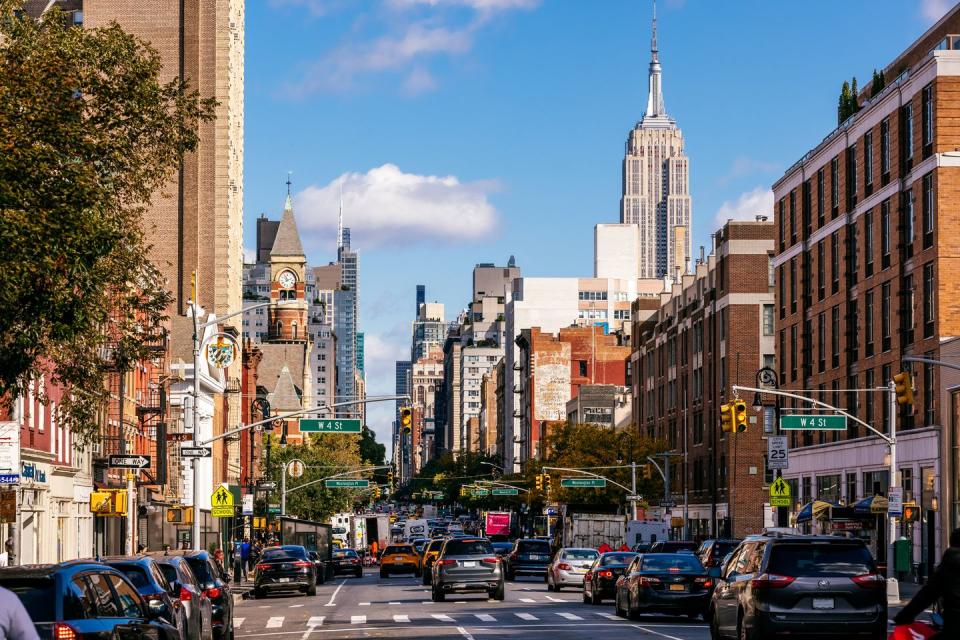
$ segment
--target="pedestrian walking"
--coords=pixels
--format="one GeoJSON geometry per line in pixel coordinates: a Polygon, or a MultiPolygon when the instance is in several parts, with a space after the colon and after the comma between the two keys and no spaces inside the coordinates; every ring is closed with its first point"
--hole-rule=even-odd
{"type": "Polygon", "coordinates": [[[245,537],[241,544],[242,556],[245,567],[247,571],[252,571],[251,545],[249,539],[245,537]]]}
{"type": "Polygon", "coordinates": [[[29,614],[16,594],[0,586],[0,638],[7,640],[40,640],[29,614]]]}
{"type": "Polygon", "coordinates": [[[904,625],[912,623],[919,614],[939,600],[941,603],[944,626],[941,632],[933,637],[939,640],[954,639],[960,637],[960,527],[951,533],[949,540],[949,547],[944,553],[940,563],[931,576],[929,580],[911,600],[894,618],[894,625],[904,625]]]}

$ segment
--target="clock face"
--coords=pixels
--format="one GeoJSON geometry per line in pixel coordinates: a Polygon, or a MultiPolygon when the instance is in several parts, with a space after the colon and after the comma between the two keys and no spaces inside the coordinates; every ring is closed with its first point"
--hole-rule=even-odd
{"type": "Polygon", "coordinates": [[[279,275],[278,280],[279,284],[285,289],[289,289],[293,288],[296,283],[296,278],[292,272],[288,271],[284,271],[279,275]]]}

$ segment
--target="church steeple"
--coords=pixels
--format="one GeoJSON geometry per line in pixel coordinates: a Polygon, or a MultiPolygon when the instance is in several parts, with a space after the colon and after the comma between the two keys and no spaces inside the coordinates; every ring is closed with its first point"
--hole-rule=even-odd
{"type": "Polygon", "coordinates": [[[653,0],[653,12],[651,46],[651,61],[649,67],[648,100],[644,119],[653,118],[667,118],[662,91],[661,66],[659,60],[659,53],[657,37],[656,0],[653,0]]]}

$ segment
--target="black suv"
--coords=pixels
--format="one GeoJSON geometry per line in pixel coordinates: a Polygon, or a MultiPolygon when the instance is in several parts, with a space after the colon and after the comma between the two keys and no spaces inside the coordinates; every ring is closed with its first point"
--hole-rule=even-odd
{"type": "Polygon", "coordinates": [[[190,640],[186,610],[182,601],[177,597],[171,597],[171,587],[166,577],[152,558],[145,556],[123,556],[102,559],[104,563],[122,572],[133,584],[146,601],[149,608],[162,615],[178,628],[182,640],[190,640]]]}
{"type": "Polygon", "coordinates": [[[711,637],[715,640],[726,638],[757,640],[775,637],[781,634],[836,638],[839,632],[845,638],[884,638],[887,627],[886,581],[877,571],[873,558],[862,540],[830,536],[800,536],[776,534],[750,537],[737,548],[723,568],[713,594],[710,609],[711,637]]]}
{"type": "Polygon", "coordinates": [[[105,638],[122,638],[126,640],[179,640],[180,633],[158,609],[149,607],[126,576],[119,571],[104,564],[88,560],[78,560],[58,564],[0,568],[0,585],[16,594],[25,607],[40,637],[44,640],[101,640],[105,638]]]}
{"type": "Polygon", "coordinates": [[[551,561],[552,552],[549,541],[540,539],[518,539],[515,543],[512,551],[504,557],[506,579],[512,581],[519,575],[527,575],[546,576],[547,569],[551,561]]]}
{"type": "Polygon", "coordinates": [[[317,568],[302,545],[284,545],[265,549],[258,563],[254,585],[254,597],[261,598],[269,591],[298,590],[309,596],[316,596],[317,568]]]}

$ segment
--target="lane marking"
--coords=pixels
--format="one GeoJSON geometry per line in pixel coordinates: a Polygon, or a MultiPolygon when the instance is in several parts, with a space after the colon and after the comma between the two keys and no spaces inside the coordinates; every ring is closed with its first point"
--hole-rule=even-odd
{"type": "Polygon", "coordinates": [[[290,605],[289,608],[299,608],[305,606],[302,604],[293,604],[295,605],[290,605]]]}
{"type": "Polygon", "coordinates": [[[678,637],[666,634],[638,625],[630,625],[635,628],[649,633],[661,637],[666,638],[669,640],[684,640],[678,637]]]}
{"type": "Polygon", "coordinates": [[[266,624],[266,628],[270,629],[271,628],[279,628],[283,625],[284,617],[282,616],[278,616],[274,617],[270,617],[266,624]]]}
{"type": "Polygon", "coordinates": [[[410,621],[409,616],[404,614],[395,614],[393,617],[394,622],[401,623],[409,623],[410,621]]]}
{"type": "Polygon", "coordinates": [[[457,631],[466,639],[464,640],[474,640],[473,636],[462,627],[457,627],[457,631]]]}
{"type": "Polygon", "coordinates": [[[370,606],[371,603],[369,602],[361,602],[357,604],[360,606],[370,606]]]}
{"type": "Polygon", "coordinates": [[[326,616],[312,616],[308,622],[308,626],[322,626],[326,616]]]}
{"type": "Polygon", "coordinates": [[[329,602],[323,606],[330,607],[335,606],[334,601],[341,589],[347,581],[345,578],[338,586],[331,596],[329,602]]]}
{"type": "Polygon", "coordinates": [[[237,629],[241,628],[242,625],[246,618],[242,617],[238,618],[234,618],[234,628],[237,629]]]}
{"type": "Polygon", "coordinates": [[[573,601],[562,599],[555,598],[551,596],[547,595],[546,598],[551,601],[554,602],[568,603],[573,601]]]}
{"type": "Polygon", "coordinates": [[[398,601],[391,601],[387,603],[390,605],[401,605],[402,603],[398,601]]]}
{"type": "Polygon", "coordinates": [[[467,604],[467,601],[454,601],[454,604],[467,604]]]}
{"type": "Polygon", "coordinates": [[[432,617],[437,620],[444,622],[454,622],[453,618],[445,614],[432,614],[432,617]]]}
{"type": "Polygon", "coordinates": [[[606,613],[599,613],[598,611],[597,615],[612,620],[621,620],[623,619],[619,617],[614,614],[606,613]]]}
{"type": "Polygon", "coordinates": [[[355,615],[351,617],[351,624],[366,624],[367,618],[365,615],[355,615]]]}
{"type": "Polygon", "coordinates": [[[475,614],[476,618],[483,622],[496,622],[496,618],[489,614],[475,614]]]}
{"type": "MultiPolygon", "coordinates": [[[[382,627],[374,626],[363,626],[351,627],[330,627],[316,630],[312,633],[318,634],[329,633],[346,633],[361,632],[366,633],[370,631],[390,630],[395,628],[387,626],[382,627]]],[[[570,628],[571,624],[567,623],[523,624],[500,624],[497,629],[529,629],[533,628],[554,629],[570,628]]],[[[253,632],[245,634],[239,634],[237,638],[276,637],[303,633],[299,631],[280,631],[271,633],[259,632],[253,632]]],[[[623,625],[611,622],[599,622],[597,623],[581,623],[572,626],[579,627],[615,627],[623,625]]],[[[435,626],[414,625],[406,629],[421,629],[425,631],[436,630],[435,626]]],[[[702,625],[682,625],[678,627],[670,627],[674,628],[707,629],[702,625]]]]}
{"type": "Polygon", "coordinates": [[[555,614],[568,620],[579,621],[583,620],[583,618],[579,616],[572,613],[564,612],[558,612],[555,614]]]}
{"type": "Polygon", "coordinates": [[[529,621],[537,621],[538,619],[537,617],[531,614],[527,613],[514,613],[518,618],[529,621]]]}
{"type": "Polygon", "coordinates": [[[519,599],[521,602],[528,603],[533,603],[537,602],[533,599],[529,598],[521,598],[519,599]]]}

